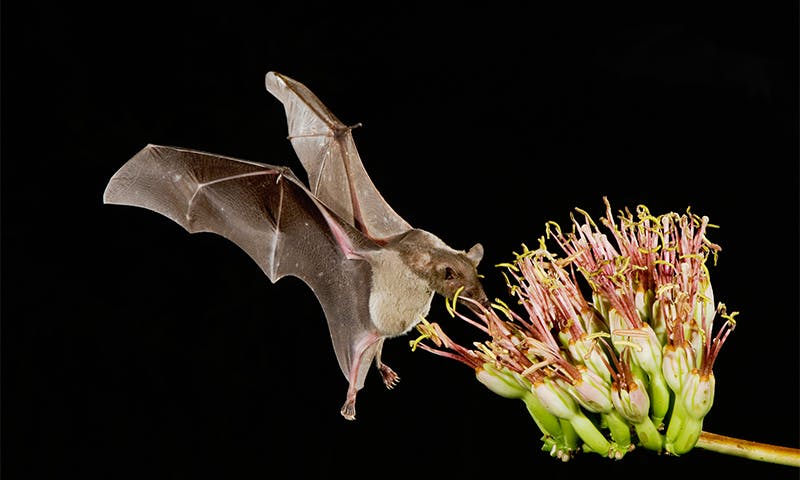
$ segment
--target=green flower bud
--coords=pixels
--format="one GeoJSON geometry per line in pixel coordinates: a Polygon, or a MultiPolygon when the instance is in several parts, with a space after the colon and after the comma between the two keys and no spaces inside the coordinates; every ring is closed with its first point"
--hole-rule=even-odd
{"type": "Polygon", "coordinates": [[[568,386],[567,390],[580,404],[584,408],[592,412],[601,413],[605,413],[613,410],[613,404],[611,398],[611,384],[607,381],[584,366],[577,366],[581,376],[568,386]]]}
{"type": "Polygon", "coordinates": [[[639,284],[636,289],[634,300],[635,305],[640,317],[643,322],[650,323],[652,316],[652,309],[654,298],[654,294],[652,290],[646,290],[639,284]]]}
{"type": "Polygon", "coordinates": [[[568,350],[574,362],[583,364],[597,376],[598,376],[605,382],[610,384],[611,380],[611,373],[607,365],[607,360],[605,355],[599,346],[596,340],[584,334],[581,338],[572,340],[568,343],[568,350]]]}
{"type": "Polygon", "coordinates": [[[710,282],[706,276],[700,283],[697,299],[694,310],[694,318],[698,325],[710,325],[714,318],[716,313],[716,307],[714,303],[714,298],[713,289],[710,282]]]}
{"type": "Polygon", "coordinates": [[[525,385],[521,382],[525,380],[515,375],[508,371],[499,370],[487,362],[482,369],[476,371],[476,379],[494,393],[505,398],[514,399],[519,399],[526,395],[530,390],[530,385],[525,385]]]}
{"type": "Polygon", "coordinates": [[[681,346],[677,347],[668,344],[664,349],[662,365],[662,373],[668,385],[673,392],[680,392],[683,387],[683,383],[685,378],[694,367],[694,363],[693,359],[688,353],[686,349],[681,346]]]}
{"type": "Polygon", "coordinates": [[[666,343],[667,335],[667,318],[673,319],[675,318],[674,305],[670,303],[666,303],[668,304],[666,316],[663,309],[664,309],[665,300],[658,299],[653,302],[651,310],[652,311],[650,324],[657,336],[661,344],[666,343]]]}
{"type": "Polygon", "coordinates": [[[642,368],[646,372],[650,375],[660,374],[662,361],[662,347],[653,329],[647,324],[636,330],[638,335],[631,335],[629,340],[641,348],[634,348],[632,353],[637,362],[642,368]]]}
{"type": "Polygon", "coordinates": [[[600,295],[593,291],[592,296],[592,301],[593,305],[602,317],[608,319],[608,312],[610,308],[609,301],[602,295],[600,295]]]}
{"type": "Polygon", "coordinates": [[[544,379],[543,381],[534,383],[532,389],[533,392],[547,411],[559,418],[569,419],[579,413],[579,408],[575,401],[565,390],[550,379],[544,379]]]}
{"type": "Polygon", "coordinates": [[[697,370],[694,370],[686,376],[683,389],[680,393],[680,397],[683,402],[686,413],[691,417],[695,419],[702,419],[710,410],[713,404],[715,387],[715,378],[712,372],[705,376],[700,374],[697,370]]]}
{"type": "Polygon", "coordinates": [[[597,309],[590,306],[588,309],[585,309],[580,312],[580,316],[583,322],[584,329],[588,334],[592,334],[600,332],[607,333],[607,327],[603,316],[597,309]]]}
{"type": "Polygon", "coordinates": [[[617,383],[613,385],[611,391],[611,398],[615,408],[625,419],[634,424],[641,423],[644,419],[648,417],[650,406],[650,400],[643,382],[639,378],[634,378],[632,384],[626,389],[620,389],[617,383]]]}
{"type": "Polygon", "coordinates": [[[620,353],[629,347],[637,364],[649,375],[660,374],[662,360],[661,345],[654,331],[649,325],[645,324],[637,328],[630,328],[628,320],[615,309],[611,309],[608,316],[612,337],[612,342],[616,350],[620,353]]]}

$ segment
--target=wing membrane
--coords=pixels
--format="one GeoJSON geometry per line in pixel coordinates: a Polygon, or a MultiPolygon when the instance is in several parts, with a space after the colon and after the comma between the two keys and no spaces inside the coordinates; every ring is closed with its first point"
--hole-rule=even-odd
{"type": "Polygon", "coordinates": [[[307,173],[311,192],[346,221],[373,239],[385,239],[405,232],[412,227],[390,207],[376,188],[365,170],[352,136],[352,128],[344,124],[303,84],[275,72],[269,72],[266,77],[266,89],[283,103],[286,113],[290,140],[307,173]]]}
{"type": "Polygon", "coordinates": [[[345,235],[349,250],[362,252],[378,247],[359,232],[325,209],[288,168],[257,163],[191,150],[149,144],[125,164],[111,179],[104,194],[105,203],[137,206],[157,212],[173,220],[191,233],[212,232],[231,240],[252,257],[273,283],[287,274],[298,277],[310,286],[321,305],[327,319],[337,359],[346,379],[356,354],[354,350],[374,329],[369,317],[370,267],[366,261],[352,258],[343,251],[342,240],[332,232],[332,225],[345,235]]]}

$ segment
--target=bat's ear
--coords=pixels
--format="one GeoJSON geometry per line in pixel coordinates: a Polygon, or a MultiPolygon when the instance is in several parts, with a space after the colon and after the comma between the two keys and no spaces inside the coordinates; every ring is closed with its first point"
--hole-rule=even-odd
{"type": "Polygon", "coordinates": [[[483,257],[484,251],[483,246],[479,243],[477,243],[465,254],[475,267],[477,267],[483,257]]]}

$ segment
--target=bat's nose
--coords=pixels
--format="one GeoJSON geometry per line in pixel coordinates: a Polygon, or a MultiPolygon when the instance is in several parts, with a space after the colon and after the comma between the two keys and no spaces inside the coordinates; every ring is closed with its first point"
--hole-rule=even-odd
{"type": "Polygon", "coordinates": [[[483,307],[489,308],[491,303],[487,296],[486,295],[483,291],[481,291],[481,295],[480,297],[476,299],[483,307]]]}
{"type": "Polygon", "coordinates": [[[490,304],[489,300],[481,286],[465,288],[463,292],[462,291],[462,296],[466,297],[479,303],[483,306],[488,308],[490,304]]]}

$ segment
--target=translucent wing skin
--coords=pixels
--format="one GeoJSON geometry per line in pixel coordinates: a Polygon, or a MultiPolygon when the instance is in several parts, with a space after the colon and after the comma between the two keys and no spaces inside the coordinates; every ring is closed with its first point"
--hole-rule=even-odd
{"type": "Polygon", "coordinates": [[[352,127],[346,126],[330,112],[322,102],[303,84],[276,72],[269,72],[266,76],[266,89],[283,103],[288,121],[289,138],[308,175],[310,189],[313,194],[341,217],[371,238],[380,241],[406,232],[412,227],[389,206],[374,185],[365,170],[353,140],[352,127]]]}
{"type": "MultiPolygon", "coordinates": [[[[287,274],[298,277],[310,286],[320,303],[327,319],[336,355],[343,373],[350,380],[351,368],[364,347],[376,334],[370,318],[369,303],[372,270],[367,262],[359,258],[359,254],[379,247],[319,202],[288,168],[257,163],[185,149],[153,145],[148,145],[122,166],[110,180],[104,194],[104,203],[137,206],[157,212],[173,220],[191,233],[212,232],[231,240],[253,258],[273,283],[287,274]]],[[[364,370],[359,381],[363,384],[364,370]]]]}

